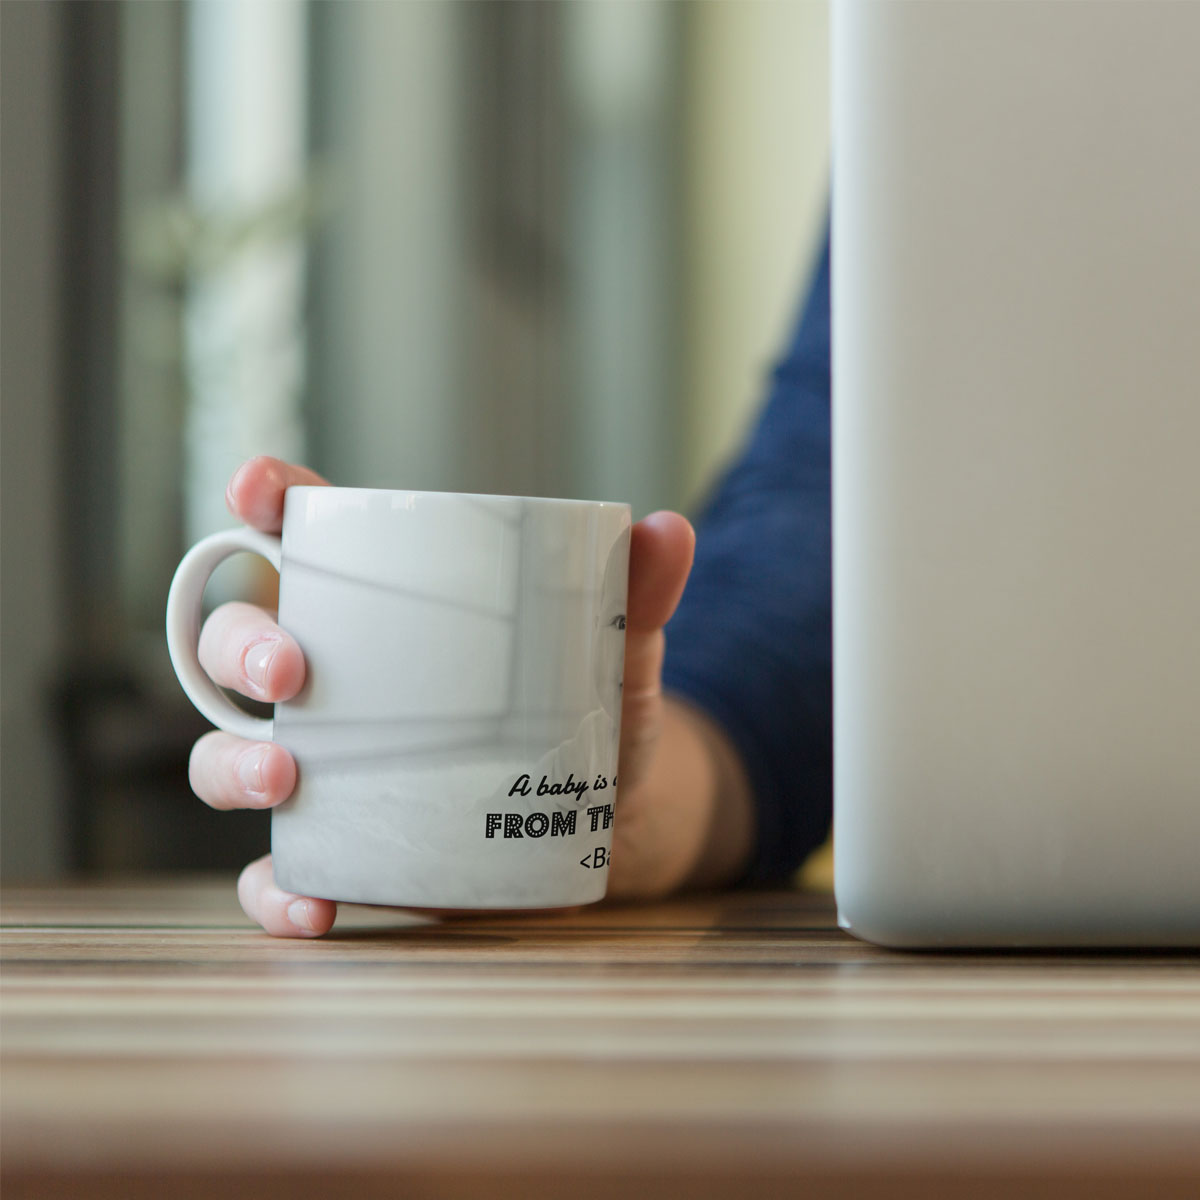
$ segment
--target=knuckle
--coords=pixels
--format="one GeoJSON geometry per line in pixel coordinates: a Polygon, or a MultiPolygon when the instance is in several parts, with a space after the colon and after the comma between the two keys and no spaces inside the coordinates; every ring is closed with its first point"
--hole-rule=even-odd
{"type": "Polygon", "coordinates": [[[261,884],[264,868],[269,871],[270,855],[252,861],[243,868],[238,877],[237,890],[239,901],[248,916],[256,920],[256,898],[261,884]]]}
{"type": "Polygon", "coordinates": [[[219,731],[210,731],[199,738],[194,744],[190,753],[188,767],[189,783],[194,793],[206,803],[210,802],[211,789],[209,785],[211,766],[218,750],[221,736],[219,731]]]}

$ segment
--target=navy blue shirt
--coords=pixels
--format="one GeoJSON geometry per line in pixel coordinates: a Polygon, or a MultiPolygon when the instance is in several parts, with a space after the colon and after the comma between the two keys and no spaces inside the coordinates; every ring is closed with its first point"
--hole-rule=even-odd
{"type": "Polygon", "coordinates": [[[740,883],[760,885],[782,883],[829,832],[832,803],[832,659],[830,433],[830,250],[827,236],[790,350],[773,372],[768,400],[746,447],[698,514],[695,564],[679,608],[666,629],[665,687],[710,714],[729,736],[746,769],[755,797],[757,833],[751,862],[740,883]]]}

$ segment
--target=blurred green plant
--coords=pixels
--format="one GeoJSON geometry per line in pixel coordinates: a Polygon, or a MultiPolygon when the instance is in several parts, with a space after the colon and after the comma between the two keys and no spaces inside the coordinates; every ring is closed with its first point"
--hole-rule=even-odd
{"type": "Polygon", "coordinates": [[[336,172],[327,164],[313,164],[300,184],[260,204],[243,209],[205,210],[183,195],[170,195],[143,208],[134,219],[129,240],[131,265],[142,278],[166,286],[185,286],[203,276],[227,269],[248,253],[271,244],[296,238],[310,239],[337,207],[336,172]]]}

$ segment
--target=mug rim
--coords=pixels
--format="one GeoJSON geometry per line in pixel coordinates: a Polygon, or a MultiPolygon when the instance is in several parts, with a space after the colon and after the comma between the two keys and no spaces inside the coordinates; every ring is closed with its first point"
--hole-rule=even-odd
{"type": "Polygon", "coordinates": [[[584,506],[590,508],[606,508],[631,510],[630,502],[564,497],[536,497],[501,494],[445,491],[431,491],[402,488],[387,488],[327,485],[298,484],[287,487],[285,496],[295,492],[339,493],[344,492],[358,494],[399,495],[441,500],[464,499],[558,506],[584,506]]]}

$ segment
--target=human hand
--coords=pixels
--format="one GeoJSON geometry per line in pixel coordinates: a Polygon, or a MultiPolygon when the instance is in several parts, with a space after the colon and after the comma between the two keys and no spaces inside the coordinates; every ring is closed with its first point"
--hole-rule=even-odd
{"type": "MultiPolygon", "coordinates": [[[[690,524],[676,513],[658,512],[637,523],[632,530],[619,774],[609,895],[619,899],[660,894],[686,881],[702,848],[704,831],[686,827],[706,815],[679,795],[661,802],[660,789],[649,787],[664,729],[671,744],[678,719],[661,693],[661,671],[665,642],[663,627],[676,607],[690,570],[695,539],[690,524]],[[662,803],[671,820],[656,820],[655,805],[662,803]]],[[[205,622],[199,641],[200,664],[217,683],[265,703],[287,700],[298,692],[305,679],[304,657],[297,643],[264,610],[238,602],[222,605],[205,622]]],[[[289,797],[297,780],[294,760],[281,745],[249,741],[215,730],[199,739],[192,752],[189,771],[192,788],[203,801],[218,809],[272,808],[289,797]]],[[[275,884],[270,854],[246,866],[238,881],[238,895],[246,914],[275,936],[316,936],[329,931],[337,915],[334,901],[286,893],[275,884]]],[[[268,534],[280,532],[284,493],[292,485],[321,485],[327,482],[308,469],[261,456],[244,464],[233,476],[226,495],[232,515],[268,534]]]]}
{"type": "MultiPolygon", "coordinates": [[[[219,606],[203,624],[198,645],[199,662],[214,682],[253,699],[271,703],[292,698],[305,683],[305,660],[298,643],[272,619],[274,615],[247,603],[233,602],[219,606]]],[[[270,742],[253,742],[216,729],[202,736],[194,745],[189,762],[189,781],[198,797],[215,809],[272,808],[288,798],[296,785],[296,763],[285,748],[270,742]]],[[[246,866],[238,880],[238,897],[246,914],[274,936],[317,936],[328,931],[336,917],[336,904],[329,900],[297,896],[276,887],[270,854],[246,866]]],[[[226,503],[231,513],[245,524],[267,533],[281,533],[285,490],[292,485],[327,485],[327,481],[309,469],[262,456],[247,461],[235,472],[227,488],[226,503]]]]}

